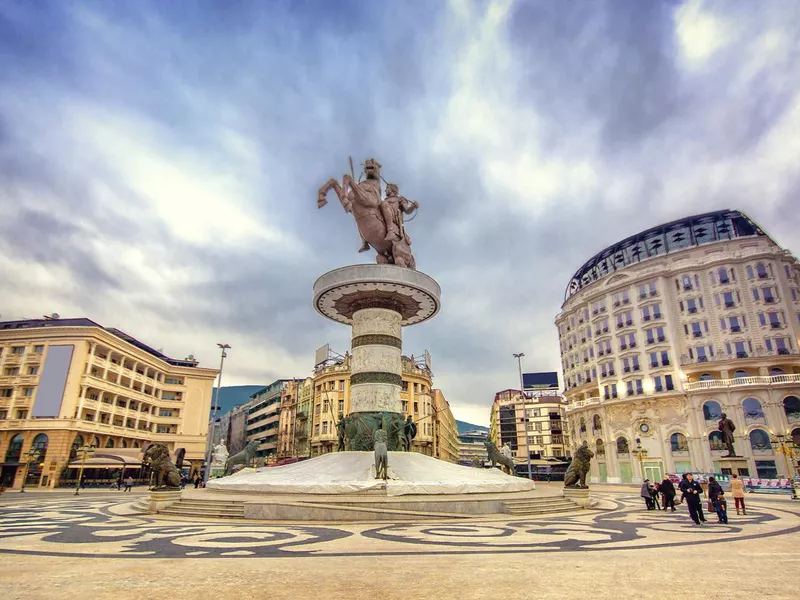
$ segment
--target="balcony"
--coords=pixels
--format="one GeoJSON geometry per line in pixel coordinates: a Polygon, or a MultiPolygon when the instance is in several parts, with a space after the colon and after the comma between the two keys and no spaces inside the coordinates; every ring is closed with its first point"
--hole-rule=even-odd
{"type": "Polygon", "coordinates": [[[736,307],[735,302],[730,302],[726,301],[725,303],[725,307],[728,308],[732,308],[736,307]]]}
{"type": "Polygon", "coordinates": [[[736,333],[741,332],[741,327],[737,325],[732,325],[730,328],[731,332],[736,333]]]}
{"type": "Polygon", "coordinates": [[[718,379],[685,383],[684,388],[688,391],[694,391],[708,389],[712,389],[770,385],[795,384],[800,383],[800,374],[782,374],[784,375],[764,376],[757,376],[743,377],[731,379],[718,379]]]}
{"type": "Polygon", "coordinates": [[[782,323],[778,322],[772,322],[771,321],[770,326],[772,329],[779,329],[783,327],[782,323]]]}
{"type": "Polygon", "coordinates": [[[693,307],[691,307],[687,309],[689,314],[694,314],[698,312],[698,309],[693,307]]]}
{"type": "Polygon", "coordinates": [[[776,298],[772,297],[764,297],[763,301],[768,304],[772,304],[776,302],[777,300],[776,298]]]}

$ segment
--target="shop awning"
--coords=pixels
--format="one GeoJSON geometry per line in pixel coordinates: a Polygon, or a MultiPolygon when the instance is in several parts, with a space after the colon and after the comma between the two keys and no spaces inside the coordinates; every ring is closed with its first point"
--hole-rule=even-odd
{"type": "Polygon", "coordinates": [[[141,468],[141,458],[119,454],[114,454],[106,452],[97,452],[93,457],[87,458],[84,463],[80,460],[75,460],[69,463],[68,468],[80,468],[82,464],[86,468],[141,468]]]}

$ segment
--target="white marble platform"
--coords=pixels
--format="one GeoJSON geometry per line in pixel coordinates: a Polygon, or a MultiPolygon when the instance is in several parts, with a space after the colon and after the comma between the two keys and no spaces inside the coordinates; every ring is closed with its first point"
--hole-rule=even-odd
{"type": "Polygon", "coordinates": [[[458,465],[413,452],[389,452],[389,481],[374,480],[374,456],[372,452],[342,452],[333,453],[287,465],[263,468],[209,481],[206,487],[210,490],[225,492],[262,492],[266,494],[355,494],[373,491],[391,496],[438,494],[471,494],[527,491],[535,489],[535,483],[527,478],[509,476],[496,469],[480,469],[458,465]]]}

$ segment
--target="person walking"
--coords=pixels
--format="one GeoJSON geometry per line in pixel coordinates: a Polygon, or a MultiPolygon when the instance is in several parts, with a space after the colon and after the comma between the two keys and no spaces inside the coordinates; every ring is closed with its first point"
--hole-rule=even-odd
{"type": "Polygon", "coordinates": [[[661,510],[661,506],[659,502],[660,486],[658,482],[653,482],[650,486],[651,497],[653,502],[653,508],[656,510],[661,510]]]}
{"type": "Polygon", "coordinates": [[[734,473],[730,482],[731,490],[735,505],[737,515],[740,515],[740,508],[743,515],[747,515],[745,507],[745,487],[743,481],[739,479],[737,474],[734,473]]]}
{"type": "Polygon", "coordinates": [[[133,484],[134,482],[133,478],[130,475],[126,478],[125,483],[125,487],[123,491],[126,492],[130,492],[133,484]]]}
{"type": "Polygon", "coordinates": [[[195,489],[197,489],[202,481],[200,475],[198,474],[196,474],[194,480],[194,485],[195,489]]]}
{"type": "Polygon", "coordinates": [[[693,477],[692,473],[686,473],[684,479],[679,486],[685,497],[690,515],[695,524],[699,525],[706,522],[702,507],[702,499],[703,491],[702,487],[693,477]]]}
{"type": "Polygon", "coordinates": [[[666,511],[671,506],[672,512],[676,512],[675,501],[676,491],[674,485],[666,474],[660,486],[660,490],[663,500],[663,510],[666,511]]]}
{"type": "Polygon", "coordinates": [[[723,489],[713,476],[708,477],[708,483],[707,492],[709,504],[708,505],[708,511],[717,511],[716,504],[717,498],[721,492],[723,494],[723,489]]]}
{"type": "Polygon", "coordinates": [[[645,501],[647,510],[653,510],[654,508],[653,500],[651,494],[651,488],[649,479],[645,479],[640,489],[640,495],[645,501]]]}
{"type": "Polygon", "coordinates": [[[724,491],[720,491],[717,496],[715,502],[715,509],[718,516],[719,521],[718,522],[722,524],[728,524],[727,505],[724,494],[724,491]]]}

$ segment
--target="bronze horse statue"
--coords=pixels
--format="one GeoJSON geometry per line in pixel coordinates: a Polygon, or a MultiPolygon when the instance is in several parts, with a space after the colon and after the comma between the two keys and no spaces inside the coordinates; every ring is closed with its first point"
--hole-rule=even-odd
{"type": "Polygon", "coordinates": [[[326,194],[333,189],[346,212],[353,214],[362,242],[359,252],[367,251],[371,247],[377,251],[376,262],[380,264],[391,264],[416,270],[415,259],[410,249],[411,241],[405,230],[402,214],[412,214],[419,206],[418,202],[413,202],[399,195],[397,186],[391,183],[386,186],[387,196],[385,200],[381,198],[380,177],[380,165],[375,159],[367,159],[364,165],[365,181],[356,181],[351,163],[351,173],[343,175],[341,184],[333,177],[319,189],[318,208],[324,207],[327,203],[326,194]]]}

